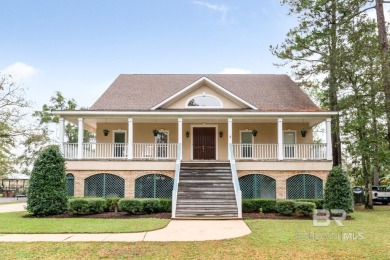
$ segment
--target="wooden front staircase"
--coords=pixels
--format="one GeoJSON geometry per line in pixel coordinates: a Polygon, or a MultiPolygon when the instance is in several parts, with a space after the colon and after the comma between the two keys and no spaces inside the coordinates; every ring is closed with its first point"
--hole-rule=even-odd
{"type": "Polygon", "coordinates": [[[176,213],[176,218],[185,218],[196,219],[200,218],[207,219],[238,219],[238,213],[237,205],[232,178],[231,168],[229,163],[182,163],[180,170],[180,179],[178,187],[178,191],[176,213]]]}

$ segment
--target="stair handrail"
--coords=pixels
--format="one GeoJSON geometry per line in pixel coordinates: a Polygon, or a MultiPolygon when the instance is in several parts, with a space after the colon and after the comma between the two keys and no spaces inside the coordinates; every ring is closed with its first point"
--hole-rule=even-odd
{"type": "Polygon", "coordinates": [[[177,147],[177,156],[175,168],[175,172],[173,189],[172,194],[172,218],[175,218],[176,216],[177,197],[178,193],[178,188],[180,171],[181,157],[182,144],[180,142],[177,147]]]}
{"type": "Polygon", "coordinates": [[[238,218],[242,218],[242,194],[239,183],[237,171],[236,166],[235,159],[233,151],[233,144],[231,143],[230,142],[228,147],[229,151],[229,159],[231,167],[232,176],[232,180],[234,188],[237,205],[238,214],[238,218]]]}

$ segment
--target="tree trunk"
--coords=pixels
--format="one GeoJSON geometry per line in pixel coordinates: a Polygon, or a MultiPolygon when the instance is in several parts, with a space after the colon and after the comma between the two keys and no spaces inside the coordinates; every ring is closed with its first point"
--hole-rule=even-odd
{"type": "MultiPolygon", "coordinates": [[[[337,22],[336,17],[337,7],[336,0],[332,0],[331,21],[330,39],[329,58],[329,106],[330,110],[334,111],[338,111],[337,84],[337,78],[336,74],[337,68],[337,54],[336,50],[337,46],[337,22]]],[[[332,144],[333,162],[333,166],[341,165],[341,148],[340,139],[339,116],[337,115],[332,117],[332,144]]]]}
{"type": "Polygon", "coordinates": [[[390,149],[390,77],[389,79],[390,66],[388,56],[388,41],[387,37],[386,24],[384,15],[383,4],[383,0],[376,0],[376,7],[375,5],[377,20],[378,34],[379,38],[382,55],[382,76],[383,88],[385,96],[385,105],[387,120],[387,138],[390,149]]]}

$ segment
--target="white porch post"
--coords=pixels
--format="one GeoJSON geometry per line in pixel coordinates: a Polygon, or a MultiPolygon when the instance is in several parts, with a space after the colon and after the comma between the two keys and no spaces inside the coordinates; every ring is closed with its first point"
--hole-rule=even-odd
{"type": "Polygon", "coordinates": [[[278,160],[283,160],[283,118],[278,118],[277,124],[278,142],[278,160]]]}
{"type": "MultiPolygon", "coordinates": [[[[231,143],[232,145],[232,118],[228,118],[228,147],[230,146],[231,143]]],[[[229,148],[228,149],[228,159],[231,159],[230,150],[229,148]]]]}
{"type": "MultiPolygon", "coordinates": [[[[178,144],[182,146],[182,122],[183,122],[182,118],[178,118],[178,144]]],[[[182,160],[182,152],[183,148],[181,149],[179,150],[181,150],[181,154],[179,156],[180,160],[182,160]]]]}
{"type": "Polygon", "coordinates": [[[77,159],[82,159],[83,155],[83,146],[84,128],[84,123],[83,118],[78,118],[78,148],[77,159]]]}
{"type": "Polygon", "coordinates": [[[327,118],[326,121],[326,144],[327,142],[326,149],[326,159],[328,160],[332,160],[332,150],[331,133],[331,118],[327,118]]]}
{"type": "Polygon", "coordinates": [[[128,158],[130,161],[133,157],[133,118],[128,118],[128,158]]]}
{"type": "Polygon", "coordinates": [[[59,143],[60,151],[64,156],[64,118],[59,118],[59,143]]]}

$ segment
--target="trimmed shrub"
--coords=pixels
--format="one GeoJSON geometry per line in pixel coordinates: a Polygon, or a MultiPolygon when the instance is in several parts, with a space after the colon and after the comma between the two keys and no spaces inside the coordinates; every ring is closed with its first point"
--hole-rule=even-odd
{"type": "Polygon", "coordinates": [[[348,213],[353,211],[353,195],[351,185],[348,177],[345,171],[344,172],[340,166],[336,166],[329,173],[325,188],[324,204],[324,208],[332,210],[333,209],[340,209],[344,210],[348,213]]]}
{"type": "Polygon", "coordinates": [[[159,199],[143,199],[142,202],[143,210],[144,212],[149,214],[152,213],[156,213],[161,212],[161,205],[159,199]]]}
{"type": "Polygon", "coordinates": [[[172,212],[172,200],[170,199],[159,199],[161,207],[161,212],[172,212]]]}
{"type": "Polygon", "coordinates": [[[324,201],[323,199],[297,199],[294,201],[299,202],[310,202],[315,204],[317,210],[318,209],[323,209],[323,205],[324,201]]]}
{"type": "Polygon", "coordinates": [[[121,199],[118,204],[120,212],[121,211],[126,212],[129,214],[134,214],[138,213],[143,212],[143,205],[142,200],[136,199],[121,199]]]}
{"type": "Polygon", "coordinates": [[[105,210],[107,204],[105,199],[101,198],[76,198],[78,199],[73,199],[69,200],[69,204],[68,211],[71,214],[81,215],[90,214],[103,213],[105,210]]]}
{"type": "Polygon", "coordinates": [[[276,204],[276,200],[272,199],[243,199],[242,202],[242,208],[243,212],[248,213],[255,212],[259,212],[261,208],[262,209],[262,213],[276,212],[275,206],[276,204]]]}
{"type": "Polygon", "coordinates": [[[295,211],[295,201],[291,200],[279,200],[276,202],[276,206],[275,206],[277,213],[282,214],[280,215],[291,216],[295,211]]]}
{"type": "Polygon", "coordinates": [[[295,211],[298,215],[299,214],[306,216],[312,216],[313,214],[314,209],[316,208],[316,204],[315,204],[311,202],[295,202],[295,211]]]}
{"type": "Polygon", "coordinates": [[[54,145],[49,146],[39,153],[38,158],[35,160],[29,183],[29,188],[27,194],[27,210],[37,216],[44,216],[65,213],[67,210],[68,203],[65,172],[65,161],[59,150],[58,146],[54,145]]]}
{"type": "Polygon", "coordinates": [[[112,211],[117,212],[118,210],[118,206],[119,200],[122,198],[114,197],[112,198],[105,198],[106,204],[105,211],[107,212],[112,211]]]}

